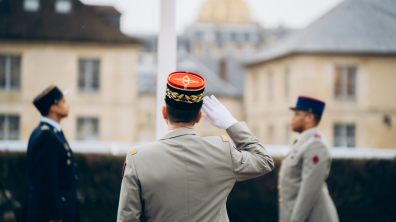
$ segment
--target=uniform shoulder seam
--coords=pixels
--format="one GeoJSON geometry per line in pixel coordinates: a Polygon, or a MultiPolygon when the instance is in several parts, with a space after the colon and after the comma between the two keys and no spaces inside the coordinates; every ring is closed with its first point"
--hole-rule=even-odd
{"type": "MultiPolygon", "coordinates": [[[[161,144],[165,141],[163,140],[157,140],[159,141],[148,142],[150,143],[142,144],[137,146],[129,147],[131,148],[135,148],[138,153],[143,147],[143,149],[147,147],[149,147],[155,144],[159,144],[157,143],[161,144]]],[[[129,148],[129,150],[128,153],[130,150],[129,148]]]]}
{"type": "Polygon", "coordinates": [[[220,139],[222,142],[222,138],[220,134],[219,136],[211,136],[201,137],[202,139],[207,140],[218,141],[220,139]]]}

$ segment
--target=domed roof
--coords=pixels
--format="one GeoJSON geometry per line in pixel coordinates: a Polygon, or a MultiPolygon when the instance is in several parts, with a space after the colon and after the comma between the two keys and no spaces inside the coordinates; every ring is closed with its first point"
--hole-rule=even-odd
{"type": "Polygon", "coordinates": [[[252,23],[251,17],[249,9],[245,3],[241,0],[208,0],[203,6],[201,10],[198,18],[198,22],[206,23],[235,24],[248,24],[252,23]]]}

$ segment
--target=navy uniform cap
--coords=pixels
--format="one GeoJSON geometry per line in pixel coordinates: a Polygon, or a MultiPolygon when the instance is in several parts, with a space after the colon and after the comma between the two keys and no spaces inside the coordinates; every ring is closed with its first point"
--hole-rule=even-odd
{"type": "Polygon", "coordinates": [[[322,115],[324,111],[325,106],[325,102],[312,98],[303,96],[299,96],[297,102],[296,107],[292,107],[289,109],[294,110],[302,110],[314,113],[320,115],[322,115]]]}
{"type": "Polygon", "coordinates": [[[52,105],[57,104],[59,100],[63,98],[64,95],[55,84],[53,84],[45,90],[34,99],[33,103],[39,111],[43,116],[47,115],[49,110],[52,105]]]}

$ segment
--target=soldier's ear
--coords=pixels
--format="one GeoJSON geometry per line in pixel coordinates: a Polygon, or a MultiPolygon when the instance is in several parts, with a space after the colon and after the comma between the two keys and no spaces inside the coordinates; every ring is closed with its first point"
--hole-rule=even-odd
{"type": "Polygon", "coordinates": [[[316,124],[315,118],[313,113],[308,113],[307,117],[310,123],[315,123],[316,124]]]}
{"type": "Polygon", "coordinates": [[[52,104],[54,105],[51,105],[49,109],[48,114],[52,113],[56,113],[57,108],[57,104],[52,104]]]}
{"type": "Polygon", "coordinates": [[[197,118],[196,123],[199,123],[203,116],[203,112],[201,111],[200,111],[198,116],[198,120],[197,118]]]}
{"type": "Polygon", "coordinates": [[[163,117],[165,120],[169,120],[168,119],[166,112],[166,107],[164,106],[163,105],[162,110],[163,117]]]}

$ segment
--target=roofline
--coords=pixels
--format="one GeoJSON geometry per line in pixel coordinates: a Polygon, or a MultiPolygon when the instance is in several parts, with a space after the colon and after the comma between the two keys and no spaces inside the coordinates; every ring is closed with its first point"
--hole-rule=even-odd
{"type": "Polygon", "coordinates": [[[99,44],[108,46],[113,45],[130,45],[139,46],[143,44],[140,40],[133,39],[131,42],[119,42],[103,41],[99,41],[85,40],[87,41],[81,40],[74,40],[76,41],[70,40],[55,40],[47,39],[49,40],[39,39],[32,39],[22,38],[18,39],[12,38],[6,38],[0,37],[0,42],[6,42],[23,43],[21,42],[30,43],[47,43],[68,44],[79,44],[90,45],[99,44]]]}
{"type": "Polygon", "coordinates": [[[249,67],[264,63],[270,62],[276,60],[281,59],[292,56],[299,55],[319,55],[321,56],[326,55],[330,55],[335,56],[333,55],[346,56],[374,56],[389,57],[396,56],[396,51],[390,52],[369,52],[371,51],[363,52],[359,52],[347,51],[343,52],[335,51],[312,52],[304,52],[294,51],[296,52],[291,52],[266,59],[249,62],[245,62],[243,63],[245,67],[249,67]]]}
{"type": "Polygon", "coordinates": [[[108,5],[94,5],[82,3],[86,6],[91,7],[99,13],[106,12],[114,13],[121,16],[122,14],[121,12],[117,10],[114,6],[108,5]],[[99,10],[101,9],[108,9],[106,10],[99,10]]]}

